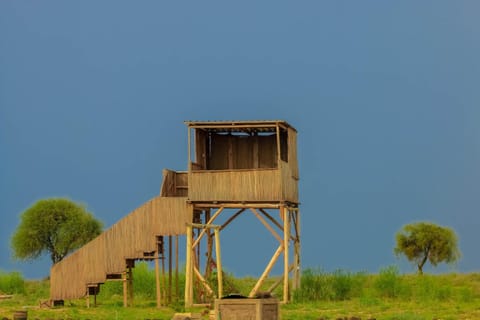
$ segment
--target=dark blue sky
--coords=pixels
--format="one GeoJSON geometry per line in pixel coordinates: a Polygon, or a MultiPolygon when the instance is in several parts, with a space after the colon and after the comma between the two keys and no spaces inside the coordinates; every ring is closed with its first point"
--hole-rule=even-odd
{"type": "MultiPolygon", "coordinates": [[[[0,270],[21,270],[29,279],[49,274],[49,259],[28,263],[12,262],[9,240],[19,221],[20,213],[41,197],[66,196],[86,204],[107,227],[159,192],[162,168],[187,169],[187,132],[183,120],[284,119],[299,130],[300,189],[304,267],[343,268],[354,271],[376,271],[383,266],[404,262],[393,257],[394,234],[403,224],[426,219],[456,229],[463,257],[454,270],[464,272],[479,271],[480,183],[480,3],[476,1],[289,1],[238,2],[90,1],[75,2],[51,1],[0,1],[0,270]]],[[[225,267],[239,274],[255,274],[263,270],[263,261],[269,259],[276,247],[268,245],[270,237],[258,222],[247,217],[222,234],[225,267]],[[238,241],[240,230],[261,230],[253,240],[238,241]],[[243,255],[251,247],[259,248],[253,256],[243,255]],[[257,246],[264,236],[266,245],[257,246]]],[[[415,270],[404,263],[404,271],[415,270]]]]}

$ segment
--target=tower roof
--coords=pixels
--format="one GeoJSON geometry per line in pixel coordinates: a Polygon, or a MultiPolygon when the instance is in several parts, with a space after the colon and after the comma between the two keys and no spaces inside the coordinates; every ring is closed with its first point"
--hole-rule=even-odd
{"type": "Polygon", "coordinates": [[[252,120],[230,121],[189,121],[191,120],[183,122],[190,128],[194,128],[203,129],[207,131],[236,132],[274,132],[278,126],[284,129],[290,128],[296,131],[295,128],[283,120],[252,120]]]}

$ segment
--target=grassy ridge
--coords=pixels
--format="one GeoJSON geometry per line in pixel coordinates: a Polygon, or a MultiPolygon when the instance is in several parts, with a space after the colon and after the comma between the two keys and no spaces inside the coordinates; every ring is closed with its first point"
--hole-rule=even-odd
{"type": "MultiPolygon", "coordinates": [[[[480,274],[406,275],[401,275],[396,267],[390,267],[380,270],[379,274],[354,273],[344,270],[338,270],[330,273],[317,269],[306,269],[302,274],[302,288],[293,293],[293,303],[281,306],[282,319],[301,320],[333,319],[356,316],[362,319],[412,320],[429,319],[480,319],[480,274]]],[[[87,309],[84,300],[67,301],[65,307],[52,309],[39,307],[39,301],[49,299],[49,280],[35,281],[25,281],[19,273],[0,273],[0,294],[14,294],[12,299],[0,300],[0,319],[6,317],[11,319],[14,311],[26,307],[30,319],[171,319],[174,313],[183,311],[183,302],[159,310],[155,306],[155,279],[153,271],[145,264],[139,263],[134,270],[135,307],[123,308],[122,287],[121,282],[109,282],[102,286],[98,301],[99,307],[87,309]]],[[[250,278],[237,278],[227,274],[225,286],[230,293],[247,294],[256,279],[250,278]]],[[[270,279],[266,287],[276,280],[270,279]]]]}

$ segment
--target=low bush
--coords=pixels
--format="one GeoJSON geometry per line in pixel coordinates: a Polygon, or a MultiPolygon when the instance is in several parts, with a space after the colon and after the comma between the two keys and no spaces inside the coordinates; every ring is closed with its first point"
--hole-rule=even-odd
{"type": "Polygon", "coordinates": [[[17,272],[13,272],[7,273],[0,270],[0,292],[3,292],[5,294],[25,294],[25,281],[21,273],[17,272]]]}
{"type": "Polygon", "coordinates": [[[390,266],[380,270],[380,271],[374,282],[374,286],[378,292],[379,296],[384,297],[393,298],[398,297],[401,291],[402,284],[402,280],[399,275],[398,267],[394,266],[390,266]]]}

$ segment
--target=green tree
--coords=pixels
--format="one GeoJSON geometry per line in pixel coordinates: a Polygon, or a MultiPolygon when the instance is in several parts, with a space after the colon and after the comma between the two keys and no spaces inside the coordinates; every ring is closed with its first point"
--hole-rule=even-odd
{"type": "Polygon", "coordinates": [[[460,252],[458,248],[458,244],[457,237],[453,229],[426,222],[419,222],[405,225],[396,235],[396,246],[394,249],[395,255],[405,255],[408,260],[417,266],[419,274],[423,274],[423,267],[428,260],[434,266],[441,262],[450,263],[456,262],[460,257],[460,252]]]}
{"type": "Polygon", "coordinates": [[[95,219],[91,213],[87,211],[84,205],[78,204],[68,199],[60,198],[51,198],[38,201],[21,214],[21,219],[20,223],[12,237],[11,242],[14,258],[20,260],[30,260],[35,259],[45,253],[49,253],[53,264],[60,261],[71,252],[80,247],[98,235],[102,232],[102,224],[99,220],[95,219]]]}

